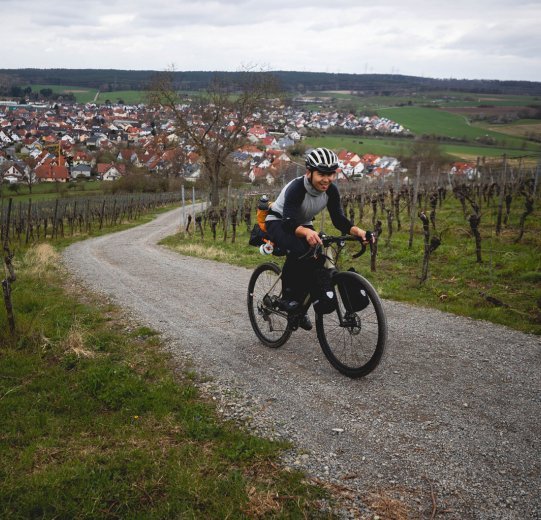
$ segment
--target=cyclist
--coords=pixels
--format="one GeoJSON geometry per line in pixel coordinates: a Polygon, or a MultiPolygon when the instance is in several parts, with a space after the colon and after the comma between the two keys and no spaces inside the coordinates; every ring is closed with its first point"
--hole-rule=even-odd
{"type": "MultiPolygon", "coordinates": [[[[282,272],[282,296],[281,307],[290,314],[298,310],[308,291],[312,291],[312,298],[316,311],[322,313],[329,312],[334,309],[336,298],[332,290],[329,271],[324,268],[325,258],[306,255],[311,248],[322,242],[312,222],[316,215],[327,207],[334,226],[342,233],[359,237],[362,241],[366,241],[366,231],[351,224],[343,212],[338,189],[334,183],[338,166],[338,158],[334,152],[326,148],[315,148],[305,158],[306,171],[304,176],[294,179],[285,186],[273,204],[266,218],[266,228],[271,239],[279,249],[286,252],[286,258],[282,272]]],[[[306,315],[301,318],[299,326],[309,331],[312,327],[310,318],[306,315]]]]}

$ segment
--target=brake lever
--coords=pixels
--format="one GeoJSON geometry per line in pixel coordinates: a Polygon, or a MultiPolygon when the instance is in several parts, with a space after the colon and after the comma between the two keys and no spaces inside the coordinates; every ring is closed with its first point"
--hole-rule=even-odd
{"type": "MultiPolygon", "coordinates": [[[[363,242],[361,242],[361,250],[357,253],[352,255],[353,260],[354,259],[358,258],[363,255],[366,251],[366,244],[363,242]]],[[[374,233],[371,231],[367,230],[365,233],[366,238],[366,242],[370,244],[371,248],[373,243],[374,233]]]]}

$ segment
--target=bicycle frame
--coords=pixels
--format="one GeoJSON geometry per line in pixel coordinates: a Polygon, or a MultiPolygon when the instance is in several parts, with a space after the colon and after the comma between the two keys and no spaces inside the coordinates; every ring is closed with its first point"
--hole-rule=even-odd
{"type": "MultiPolygon", "coordinates": [[[[324,249],[325,262],[324,267],[338,272],[337,263],[339,255],[345,244],[345,240],[338,243],[339,249],[335,250],[329,245],[324,249]]],[[[294,316],[289,316],[284,311],[277,309],[270,305],[268,310],[283,317],[290,319],[303,316],[309,309],[312,304],[312,300],[310,292],[308,292],[301,305],[300,309],[296,311],[294,316]]],[[[339,321],[341,327],[349,327],[353,325],[347,321],[339,306],[337,304],[335,311],[337,313],[339,321]]],[[[281,281],[282,277],[282,271],[275,281],[268,292],[271,293],[281,281]]]]}

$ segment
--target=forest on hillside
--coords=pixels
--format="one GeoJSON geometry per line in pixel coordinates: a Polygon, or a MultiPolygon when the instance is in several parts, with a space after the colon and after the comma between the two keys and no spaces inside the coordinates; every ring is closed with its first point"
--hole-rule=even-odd
{"type": "MultiPolygon", "coordinates": [[[[270,71],[279,80],[283,90],[296,92],[334,90],[346,90],[365,95],[402,95],[426,91],[455,91],[492,94],[541,96],[541,82],[457,79],[452,78],[442,79],[391,74],[355,74],[287,71],[270,71]]],[[[47,69],[26,68],[22,69],[0,69],[0,93],[6,95],[13,86],[38,84],[53,85],[68,85],[95,88],[103,92],[109,92],[121,90],[145,90],[149,84],[161,71],[145,70],[93,69],[47,69]]],[[[187,90],[196,90],[205,89],[213,77],[219,76],[233,83],[241,78],[244,72],[198,71],[177,71],[173,73],[175,83],[179,88],[187,90]]]]}

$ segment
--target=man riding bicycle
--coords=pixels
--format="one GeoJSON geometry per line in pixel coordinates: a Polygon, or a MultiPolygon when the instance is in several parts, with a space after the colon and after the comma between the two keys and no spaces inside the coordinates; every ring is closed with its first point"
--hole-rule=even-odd
{"type": "MultiPolygon", "coordinates": [[[[327,207],[333,224],[341,233],[356,236],[366,242],[366,231],[352,224],[343,213],[339,192],[334,182],[338,165],[338,158],[334,152],[326,148],[316,148],[306,156],[306,174],[290,182],[284,187],[274,203],[266,219],[266,229],[273,243],[287,255],[282,271],[282,308],[289,313],[293,313],[300,308],[307,293],[311,290],[315,311],[322,313],[333,311],[336,298],[333,292],[329,271],[324,268],[325,258],[321,255],[317,257],[307,254],[311,248],[323,242],[313,227],[313,218],[327,207]]],[[[310,330],[312,326],[309,316],[304,315],[298,325],[305,330],[310,330]]]]}

